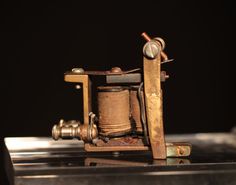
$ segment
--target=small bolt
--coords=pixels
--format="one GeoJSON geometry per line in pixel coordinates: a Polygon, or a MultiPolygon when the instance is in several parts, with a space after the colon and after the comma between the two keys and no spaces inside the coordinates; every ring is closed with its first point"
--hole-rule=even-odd
{"type": "Polygon", "coordinates": [[[169,77],[168,73],[167,75],[165,71],[161,71],[161,81],[163,82],[167,81],[165,80],[169,78],[169,77]]]}
{"type": "Polygon", "coordinates": [[[185,153],[183,149],[180,147],[178,147],[178,150],[177,148],[179,155],[183,155],[185,153]]]}
{"type": "Polygon", "coordinates": [[[73,68],[72,71],[74,73],[78,73],[79,74],[84,73],[84,69],[82,68],[73,68]]]}
{"type": "Polygon", "coordinates": [[[76,85],[75,88],[77,89],[81,89],[81,85],[76,85]]]}
{"type": "Polygon", "coordinates": [[[121,73],[122,71],[120,67],[114,67],[109,71],[112,73],[121,73]]]}

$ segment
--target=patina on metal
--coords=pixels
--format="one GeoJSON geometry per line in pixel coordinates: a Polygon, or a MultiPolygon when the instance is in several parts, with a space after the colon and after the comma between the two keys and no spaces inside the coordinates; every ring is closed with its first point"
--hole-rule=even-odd
{"type": "Polygon", "coordinates": [[[155,59],[151,60],[147,59],[144,55],[144,85],[146,108],[147,120],[149,131],[149,136],[152,149],[156,149],[157,147],[157,150],[152,150],[153,152],[153,157],[156,159],[165,159],[166,157],[165,140],[164,136],[163,119],[162,97],[161,80],[161,62],[160,53],[155,59]]]}
{"type": "Polygon", "coordinates": [[[52,134],[53,140],[64,139],[71,139],[75,138],[84,141],[84,149],[88,152],[113,152],[118,154],[123,151],[151,151],[152,155],[154,159],[165,159],[168,157],[186,157],[190,155],[191,151],[191,145],[187,143],[166,143],[164,132],[162,87],[161,82],[165,82],[169,77],[167,73],[161,69],[161,65],[168,62],[173,61],[173,59],[169,59],[164,50],[166,46],[165,42],[161,37],[150,38],[145,32],[142,35],[146,41],[143,48],[143,70],[138,68],[129,70],[124,70],[117,66],[105,71],[88,71],[81,68],[74,68],[70,71],[65,73],[65,82],[76,83],[75,88],[83,91],[83,119],[81,122],[76,120],[68,121],[61,120],[58,124],[53,127],[52,134]],[[93,111],[91,97],[92,91],[97,94],[95,98],[96,106],[93,111]],[[98,78],[103,80],[97,82],[92,87],[92,80],[98,78]]]}
{"type": "Polygon", "coordinates": [[[89,126],[85,124],[80,124],[80,122],[76,121],[71,121],[65,122],[64,120],[60,120],[59,124],[54,126],[52,130],[52,136],[54,140],[58,140],[59,138],[66,139],[71,139],[76,138],[80,140],[87,141],[91,141],[99,136],[98,135],[97,127],[94,123],[90,129],[89,126]]]}

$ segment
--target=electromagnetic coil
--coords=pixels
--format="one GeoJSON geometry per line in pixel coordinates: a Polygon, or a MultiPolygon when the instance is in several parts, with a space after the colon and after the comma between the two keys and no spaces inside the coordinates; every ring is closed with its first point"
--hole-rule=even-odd
{"type": "Polygon", "coordinates": [[[98,126],[100,130],[99,134],[103,136],[109,137],[110,136],[121,136],[131,132],[132,128],[130,120],[130,104],[129,91],[127,88],[119,86],[102,86],[98,87],[98,117],[99,121],[98,126]]]}
{"type": "MultiPolygon", "coordinates": [[[[137,133],[143,133],[143,125],[141,119],[141,114],[140,101],[138,96],[138,92],[139,86],[132,86],[130,89],[130,103],[131,111],[131,115],[135,123],[137,133]]],[[[144,101],[143,91],[142,90],[141,95],[142,101],[144,101]]]]}

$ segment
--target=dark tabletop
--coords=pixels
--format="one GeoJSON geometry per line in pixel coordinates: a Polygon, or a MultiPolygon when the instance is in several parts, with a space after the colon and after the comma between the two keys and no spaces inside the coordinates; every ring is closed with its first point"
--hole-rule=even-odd
{"type": "Polygon", "coordinates": [[[150,152],[128,152],[112,153],[108,152],[104,153],[86,153],[83,149],[83,143],[76,140],[66,140],[54,141],[50,138],[36,137],[14,138],[5,138],[5,167],[9,181],[13,184],[22,184],[27,185],[34,184],[38,185],[45,184],[57,184],[59,185],[68,184],[72,185],[77,184],[95,184],[99,185],[114,184],[127,184],[131,185],[146,184],[166,184],[170,185],[187,184],[236,184],[236,134],[232,133],[207,133],[195,134],[173,135],[167,135],[165,139],[169,142],[188,142],[192,144],[192,153],[190,157],[182,158],[169,158],[166,160],[153,160],[150,152]]]}

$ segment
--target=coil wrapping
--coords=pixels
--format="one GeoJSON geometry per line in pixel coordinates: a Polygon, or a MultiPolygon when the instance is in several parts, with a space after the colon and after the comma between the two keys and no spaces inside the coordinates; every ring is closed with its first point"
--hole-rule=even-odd
{"type": "Polygon", "coordinates": [[[130,109],[129,90],[123,87],[117,86],[102,86],[98,87],[98,110],[99,122],[98,126],[100,130],[100,135],[107,136],[118,136],[126,134],[130,132],[132,128],[131,126],[130,117],[130,109]]]}
{"type": "MultiPolygon", "coordinates": [[[[131,111],[131,115],[135,123],[136,129],[136,130],[138,133],[142,133],[143,131],[143,127],[141,119],[141,114],[140,101],[138,96],[138,92],[139,86],[132,86],[130,90],[130,103],[131,111]]],[[[142,102],[143,100],[144,102],[143,98],[144,98],[143,94],[143,90],[141,93],[142,102]]]]}

